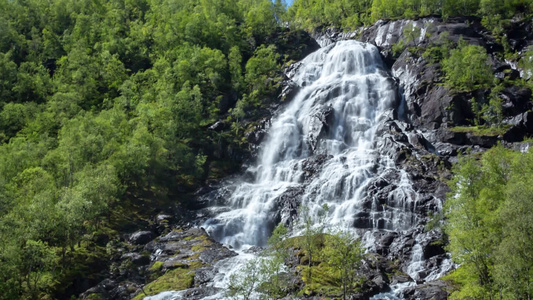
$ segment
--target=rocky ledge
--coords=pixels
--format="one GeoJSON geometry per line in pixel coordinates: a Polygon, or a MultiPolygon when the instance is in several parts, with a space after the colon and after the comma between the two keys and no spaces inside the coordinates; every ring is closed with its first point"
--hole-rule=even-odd
{"type": "Polygon", "coordinates": [[[110,277],[104,280],[94,287],[81,294],[81,299],[140,299],[166,291],[191,289],[206,296],[210,292],[215,293],[215,289],[206,289],[206,284],[212,281],[215,274],[213,265],[220,260],[237,254],[210,238],[203,229],[195,228],[175,228],[157,238],[151,231],[139,231],[131,234],[127,240],[117,243],[115,259],[112,263],[110,277]]]}

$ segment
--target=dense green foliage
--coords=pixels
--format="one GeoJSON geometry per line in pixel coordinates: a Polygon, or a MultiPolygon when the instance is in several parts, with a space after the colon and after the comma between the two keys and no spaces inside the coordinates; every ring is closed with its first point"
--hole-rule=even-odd
{"type": "Polygon", "coordinates": [[[469,45],[459,45],[459,47],[450,51],[450,56],[445,58],[442,62],[442,68],[446,75],[446,84],[450,87],[456,90],[471,91],[480,88],[486,88],[491,85],[493,77],[492,70],[489,64],[488,57],[485,49],[481,46],[469,45]]]}
{"type": "MultiPolygon", "coordinates": [[[[495,30],[501,25],[500,21],[515,15],[526,16],[532,12],[532,0],[481,1],[297,0],[287,13],[282,1],[258,0],[182,0],[178,1],[162,0],[0,0],[0,299],[29,299],[67,297],[79,291],[72,288],[73,279],[81,277],[96,280],[91,273],[107,267],[102,261],[109,253],[99,236],[112,237],[136,214],[150,213],[148,208],[166,199],[174,200],[206,179],[222,175],[228,171],[228,153],[240,151],[244,120],[256,114],[266,105],[278,88],[280,65],[291,58],[278,50],[277,37],[288,32],[283,26],[312,29],[322,26],[352,28],[384,18],[409,18],[430,15],[451,16],[462,15],[491,16],[484,21],[495,30]],[[215,131],[207,128],[221,118],[232,128],[215,131]]],[[[488,86],[483,62],[487,54],[474,46],[466,46],[450,51],[438,50],[448,81],[454,89],[465,90],[488,86]]],[[[503,262],[495,258],[488,263],[491,267],[489,287],[482,286],[483,291],[493,292],[497,281],[521,266],[523,258],[503,262]]],[[[301,246],[308,255],[308,283],[313,282],[312,261],[320,256],[311,228],[307,223],[308,236],[301,246]]],[[[342,239],[329,239],[335,250],[357,256],[357,245],[342,239]]],[[[482,111],[481,118],[487,123],[498,123],[497,103],[482,111]]],[[[519,63],[529,72],[533,69],[530,51],[519,63]]],[[[263,289],[278,289],[280,282],[263,283],[263,289]]],[[[336,279],[353,274],[346,269],[332,276],[336,279]]],[[[500,244],[512,247],[502,232],[500,244]]],[[[354,288],[342,280],[344,293],[354,288]]],[[[344,263],[324,260],[322,266],[344,263]]],[[[269,265],[271,272],[280,272],[275,265],[269,265]]],[[[506,249],[497,248],[494,255],[506,249]]],[[[527,189],[524,184],[515,189],[527,189]]]]}
{"type": "Polygon", "coordinates": [[[0,8],[0,299],[56,297],[74,292],[68,287],[76,276],[91,278],[90,271],[99,271],[98,260],[106,257],[105,244],[95,242],[100,234],[109,235],[135,212],[146,213],[146,207],[154,206],[157,201],[174,198],[177,190],[186,190],[210,176],[217,159],[226,159],[223,154],[213,155],[222,143],[238,150],[239,144],[234,131],[218,132],[207,130],[208,125],[223,117],[237,129],[243,117],[254,113],[275,91],[279,82],[279,65],[283,60],[273,42],[273,36],[282,34],[277,25],[284,7],[278,2],[276,6],[268,0],[204,0],[200,1],[134,0],[63,0],[49,1],[35,0],[21,1],[1,0],[0,8]]]}
{"type": "Polygon", "coordinates": [[[527,0],[449,0],[360,0],[296,0],[288,11],[288,18],[293,24],[310,30],[324,26],[331,26],[354,29],[361,24],[369,24],[381,19],[399,19],[404,18],[409,19],[427,16],[440,16],[444,18],[455,16],[477,16],[487,18],[488,22],[492,22],[496,19],[501,18],[505,19],[518,15],[527,16],[533,12],[533,1],[527,0]]]}
{"type": "Polygon", "coordinates": [[[461,266],[448,277],[459,285],[451,299],[529,299],[533,292],[533,238],[533,166],[533,152],[522,153],[506,149],[500,145],[484,153],[478,160],[473,156],[464,157],[455,167],[453,180],[450,185],[452,191],[447,199],[445,211],[447,222],[446,232],[449,236],[449,249],[453,258],[461,266]]]}

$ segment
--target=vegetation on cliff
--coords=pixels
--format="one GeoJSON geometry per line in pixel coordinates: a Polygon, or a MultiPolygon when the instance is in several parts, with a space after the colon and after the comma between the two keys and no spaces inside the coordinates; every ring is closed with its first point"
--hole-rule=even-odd
{"type": "MultiPolygon", "coordinates": [[[[131,223],[134,217],[146,217],[165,200],[186,201],[182,195],[206,180],[225,175],[237,168],[246,149],[242,136],[248,119],[255,117],[276,98],[281,80],[280,69],[285,62],[298,58],[298,51],[291,52],[294,30],[333,26],[352,29],[381,19],[414,18],[425,16],[479,16],[505,47],[505,38],[500,32],[512,17],[524,18],[533,12],[533,2],[526,0],[437,1],[347,0],[310,1],[298,0],[287,11],[281,1],[257,0],[180,0],[90,0],[21,1],[1,0],[0,8],[0,299],[65,298],[80,292],[74,279],[83,277],[95,283],[98,272],[108,267],[104,262],[109,253],[105,242],[131,223]],[[211,125],[220,120],[222,125],[214,129],[211,125]]],[[[530,157],[498,148],[477,161],[467,158],[457,169],[455,190],[458,196],[448,203],[450,250],[464,266],[453,277],[461,286],[458,297],[495,294],[523,297],[530,295],[530,241],[520,238],[520,233],[528,232],[528,216],[530,157]],[[471,235],[476,242],[473,249],[462,237],[471,235]],[[461,219],[462,210],[473,216],[468,220],[461,219]],[[520,209],[524,214],[513,214],[520,209]]],[[[481,88],[498,89],[482,61],[487,61],[487,51],[477,46],[460,46],[440,56],[448,85],[460,92],[481,88]]],[[[527,73],[533,70],[533,53],[529,50],[519,62],[527,73]]],[[[479,116],[498,117],[497,102],[479,116]]],[[[338,261],[322,261],[313,266],[310,258],[307,271],[327,263],[341,265],[338,261]]],[[[350,288],[339,273],[334,271],[345,292],[350,288]]],[[[327,242],[335,245],[342,240],[331,239],[327,242]]]]}
{"type": "Polygon", "coordinates": [[[529,299],[533,292],[533,249],[531,249],[533,233],[533,161],[532,152],[523,153],[498,146],[482,154],[479,158],[472,156],[463,157],[454,169],[454,177],[451,186],[452,190],[446,202],[445,213],[447,220],[446,231],[449,237],[449,249],[455,262],[461,265],[459,269],[447,277],[457,284],[457,290],[451,295],[453,299],[489,299],[493,298],[510,299],[529,299]]]}
{"type": "Polygon", "coordinates": [[[503,1],[491,0],[405,0],[401,1],[393,0],[295,0],[288,10],[287,14],[291,24],[311,30],[321,27],[339,27],[352,30],[362,25],[369,25],[379,20],[402,19],[411,19],[429,16],[439,16],[445,19],[454,16],[478,16],[493,24],[503,20],[518,16],[524,18],[533,13],[533,2],[528,0],[507,0],[503,1]]]}

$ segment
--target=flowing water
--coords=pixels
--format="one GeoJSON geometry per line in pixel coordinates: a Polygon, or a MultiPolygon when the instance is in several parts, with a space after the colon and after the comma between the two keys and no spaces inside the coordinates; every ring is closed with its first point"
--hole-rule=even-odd
{"type": "Polygon", "coordinates": [[[353,228],[403,230],[416,223],[416,216],[412,213],[416,200],[406,173],[396,168],[391,158],[381,151],[387,144],[377,136],[385,121],[391,120],[399,99],[395,83],[383,66],[377,47],[355,41],[342,41],[323,48],[307,57],[302,63],[293,79],[302,89],[295,98],[273,122],[256,166],[249,169],[248,173],[253,174],[254,180],[238,184],[227,203],[227,209],[205,223],[204,227],[216,239],[237,249],[251,245],[263,246],[280,215],[273,213],[278,207],[280,197],[289,189],[303,188],[302,204],[308,208],[311,216],[318,218],[325,203],[329,208],[325,221],[327,225],[353,228]],[[386,201],[368,198],[368,185],[379,177],[385,177],[392,172],[397,173],[399,180],[386,201]],[[321,156],[325,161],[310,179],[306,180],[309,171],[306,167],[311,158],[321,156]]]}
{"type": "MultiPolygon", "coordinates": [[[[396,83],[383,65],[379,51],[375,46],[355,41],[342,41],[324,47],[305,58],[292,78],[301,88],[295,98],[274,118],[256,164],[247,170],[248,178],[230,186],[231,194],[222,205],[211,207],[213,217],[202,225],[213,238],[234,249],[241,250],[254,246],[264,246],[273,228],[284,216],[280,216],[279,211],[284,194],[290,191],[299,191],[301,205],[308,209],[308,214],[318,223],[321,214],[326,226],[349,228],[364,238],[369,249],[373,246],[372,233],[379,230],[400,231],[412,228],[418,221],[415,211],[418,198],[405,171],[396,167],[393,157],[395,153],[386,134],[389,122],[395,119],[395,110],[401,105],[396,83]],[[382,186],[388,186],[386,193],[379,193],[382,186]],[[325,203],[329,208],[327,212],[322,211],[325,203]]],[[[246,257],[241,255],[219,263],[219,277],[213,285],[222,288],[227,277],[246,257]]],[[[415,251],[413,261],[421,261],[420,251],[415,251]]],[[[412,271],[418,271],[419,264],[415,264],[412,271]]]]}

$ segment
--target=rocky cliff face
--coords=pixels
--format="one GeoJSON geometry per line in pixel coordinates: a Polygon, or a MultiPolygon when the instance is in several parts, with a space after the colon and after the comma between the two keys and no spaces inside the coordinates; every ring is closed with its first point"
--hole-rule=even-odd
{"type": "MultiPolygon", "coordinates": [[[[450,176],[450,168],[460,154],[470,151],[483,151],[499,142],[518,149],[524,149],[530,146],[520,141],[533,134],[531,89],[510,84],[498,94],[503,103],[505,130],[497,132],[456,131],[455,127],[472,125],[474,115],[471,101],[486,102],[489,91],[483,89],[465,93],[453,91],[442,85],[443,75],[440,64],[426,59],[417,51],[411,51],[413,47],[421,49],[442,43],[442,32],[448,32],[447,39],[456,42],[462,39],[469,43],[485,47],[490,56],[493,75],[500,80],[526,78],[531,75],[517,67],[518,56],[515,61],[504,60],[501,55],[504,48],[480,23],[479,19],[450,19],[445,22],[437,17],[415,20],[381,21],[370,27],[347,33],[329,30],[313,36],[322,47],[341,40],[354,39],[377,46],[395,82],[400,100],[391,117],[378,131],[385,143],[379,149],[387,149],[387,156],[392,158],[396,166],[407,173],[417,199],[415,208],[411,206],[413,225],[400,230],[383,230],[372,233],[370,251],[376,255],[371,264],[366,264],[369,283],[359,298],[364,299],[391,286],[411,286],[403,290],[402,297],[406,299],[443,299],[447,298],[446,283],[437,279],[454,267],[444,248],[446,238],[440,230],[427,230],[432,215],[439,213],[448,190],[446,181],[450,176]],[[406,26],[420,27],[420,34],[407,45],[400,53],[393,51],[393,45],[407,38],[404,33],[406,26]]],[[[212,266],[215,261],[235,254],[206,236],[204,232],[189,229],[175,232],[163,231],[168,235],[159,237],[139,233],[131,237],[130,244],[142,244],[133,247],[133,253],[117,256],[117,263],[132,266],[135,276],[117,274],[113,282],[105,281],[83,295],[99,294],[104,298],[126,298],[143,293],[154,284],[143,286],[142,281],[164,270],[189,269],[193,280],[187,287],[188,298],[200,298],[213,293],[207,284],[214,276],[212,266]]],[[[198,192],[196,204],[187,218],[198,225],[210,216],[206,206],[223,203],[232,191],[232,185],[225,183],[204,188],[198,192]]],[[[296,217],[304,189],[296,187],[287,190],[277,199],[274,219],[290,224],[296,217]]],[[[533,44],[532,22],[513,23],[505,34],[513,50],[522,55],[527,47],[533,44]]],[[[368,198],[385,200],[401,181],[399,173],[392,172],[368,185],[368,198]]],[[[291,80],[299,67],[298,62],[285,70],[286,77],[280,98],[290,101],[302,86],[291,80]]],[[[323,110],[317,112],[315,134],[309,137],[310,142],[319,139],[322,132],[326,132],[333,121],[333,112],[326,105],[323,110]]],[[[302,164],[303,179],[306,183],[321,169],[328,158],[324,155],[314,155],[302,164]]],[[[254,130],[247,132],[251,145],[259,145],[270,123],[266,116],[254,130]]],[[[370,226],[363,212],[354,227],[366,228],[370,226]]],[[[276,114],[274,109],[266,115],[276,114]]]]}
{"type": "MultiPolygon", "coordinates": [[[[426,59],[419,54],[428,47],[443,43],[441,34],[447,31],[446,38],[455,43],[461,39],[470,44],[483,46],[488,52],[494,77],[500,80],[528,79],[529,74],[517,67],[518,56],[515,61],[502,59],[504,47],[480,24],[480,19],[459,18],[443,21],[437,17],[415,20],[381,21],[370,27],[347,33],[330,30],[314,36],[322,46],[339,40],[356,39],[376,45],[398,82],[403,99],[403,106],[398,109],[398,126],[391,127],[390,133],[397,148],[398,158],[396,162],[410,174],[417,192],[428,197],[432,196],[444,201],[448,189],[445,182],[449,177],[450,166],[457,161],[457,156],[468,151],[483,151],[499,143],[518,149],[528,148],[528,144],[519,142],[533,133],[531,89],[508,83],[498,96],[503,102],[504,130],[497,133],[457,132],[455,126],[473,126],[472,98],[479,103],[487,103],[488,91],[482,89],[467,93],[453,91],[442,85],[443,75],[440,64],[426,59]],[[394,53],[392,46],[407,39],[404,32],[406,28],[420,27],[419,34],[399,53],[394,53]],[[417,47],[419,51],[410,51],[417,47]]],[[[417,236],[418,243],[422,248],[423,258],[422,265],[416,267],[423,277],[443,263],[447,256],[443,247],[444,238],[439,230],[420,234],[434,208],[423,204],[416,208],[422,222],[411,232],[381,236],[375,250],[390,261],[398,260],[404,265],[400,269],[407,272],[412,261],[414,251],[421,251],[414,248],[413,235],[417,236]]],[[[505,34],[513,51],[523,55],[528,46],[532,45],[531,22],[519,22],[511,25],[505,34]]],[[[427,283],[406,289],[402,295],[407,299],[446,299],[445,284],[428,280],[427,283]]],[[[379,190],[386,190],[387,186],[380,186],[379,190]]],[[[388,278],[392,284],[398,279],[388,278]]]]}

